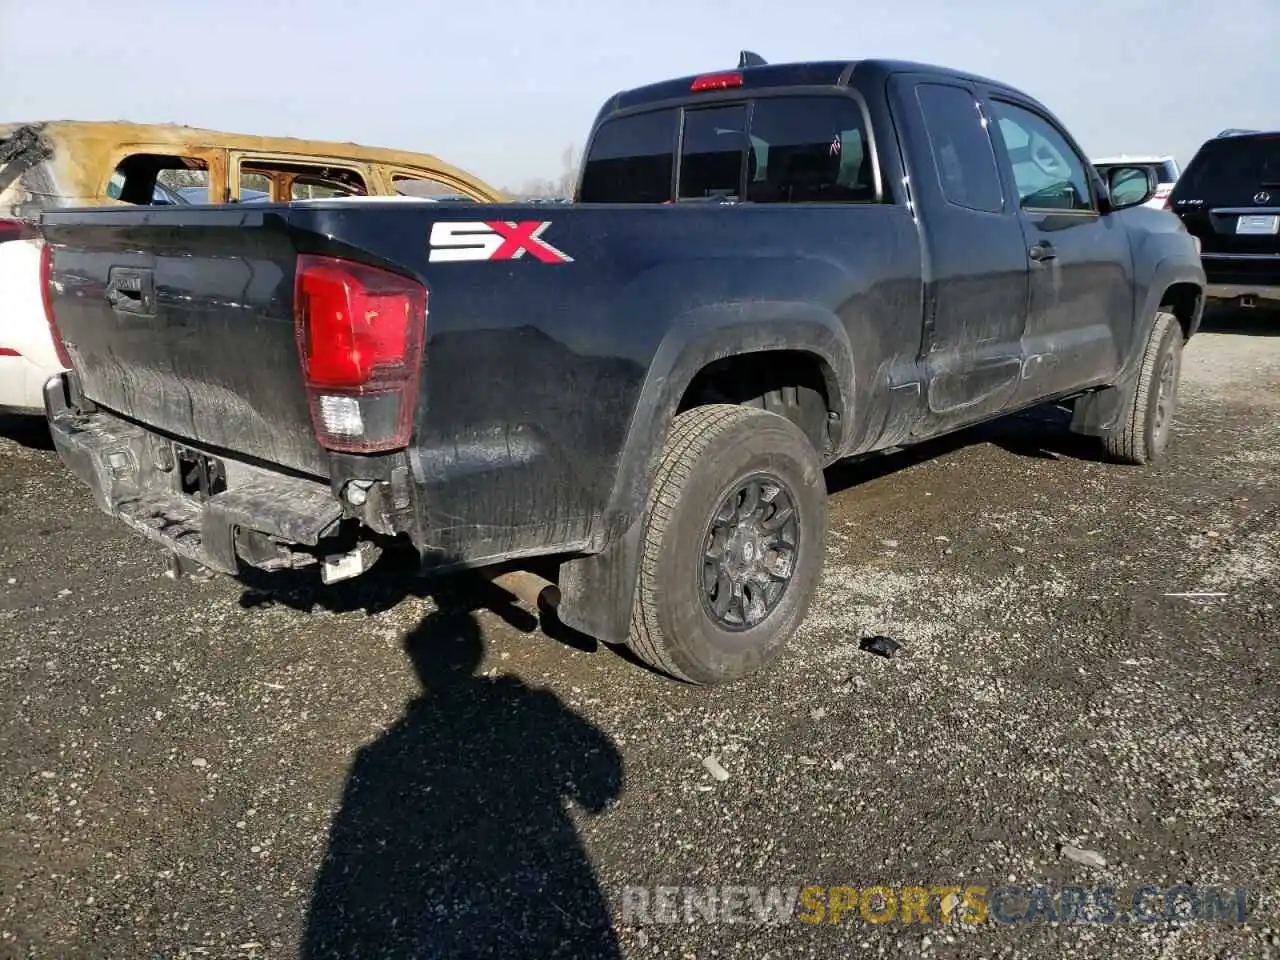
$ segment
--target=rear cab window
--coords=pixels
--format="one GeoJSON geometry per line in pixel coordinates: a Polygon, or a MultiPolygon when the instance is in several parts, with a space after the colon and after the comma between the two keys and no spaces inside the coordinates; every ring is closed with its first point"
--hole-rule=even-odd
{"type": "Polygon", "coordinates": [[[597,131],[585,162],[578,200],[587,203],[665,203],[673,201],[748,201],[754,203],[875,203],[880,192],[861,106],[848,95],[772,95],[742,102],[664,108],[606,120],[597,131]]]}
{"type": "Polygon", "coordinates": [[[606,203],[662,203],[671,201],[675,149],[680,113],[679,109],[663,109],[611,119],[601,125],[595,136],[583,170],[579,199],[583,202],[606,203]]]}
{"type": "Polygon", "coordinates": [[[681,153],[678,191],[680,199],[737,199],[740,195],[747,140],[747,107],[741,104],[686,111],[681,153]]]}

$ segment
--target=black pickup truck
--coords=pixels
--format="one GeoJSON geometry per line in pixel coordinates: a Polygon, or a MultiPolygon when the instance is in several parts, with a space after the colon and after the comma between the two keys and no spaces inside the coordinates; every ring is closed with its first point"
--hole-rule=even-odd
{"type": "Polygon", "coordinates": [[[997,82],[933,66],[875,60],[769,65],[746,54],[739,69],[657,83],[609,97],[594,123],[573,205],[484,205],[346,200],[271,205],[71,210],[44,214],[50,320],[74,368],[46,387],[47,414],[59,454],[108,512],[187,559],[227,573],[319,563],[326,582],[358,574],[396,537],[413,543],[425,570],[539,562],[557,583],[561,620],[604,641],[625,642],[644,660],[678,679],[709,684],[745,675],[776,655],[804,617],[822,569],[826,520],[824,466],[844,458],[897,448],[1050,400],[1074,403],[1073,426],[1121,461],[1141,464],[1161,456],[1169,437],[1182,347],[1199,325],[1205,279],[1193,240],[1172,213],[1140,207],[1156,190],[1146,170],[1115,168],[1104,183],[1055,116],[1033,98],[997,82]]]}

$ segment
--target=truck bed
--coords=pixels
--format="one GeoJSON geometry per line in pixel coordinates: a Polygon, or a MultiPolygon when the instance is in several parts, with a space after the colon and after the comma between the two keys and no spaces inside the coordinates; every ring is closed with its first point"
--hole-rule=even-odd
{"type": "Polygon", "coordinates": [[[430,203],[367,204],[352,201],[213,208],[62,211],[45,215],[43,230],[53,247],[53,312],[86,396],[103,407],[175,437],[319,477],[328,476],[327,456],[312,431],[300,369],[293,303],[296,257],[315,252],[386,267],[420,280],[430,292],[416,441],[462,447],[497,427],[582,431],[546,439],[543,455],[613,451],[632,414],[641,379],[673,316],[697,324],[699,312],[726,305],[794,300],[798,311],[824,299],[832,307],[866,306],[877,350],[914,357],[919,331],[889,320],[920,312],[920,254],[912,223],[899,208],[867,205],[859,209],[593,206],[485,206],[486,223],[523,225],[566,257],[562,261],[531,241],[532,252],[500,248],[495,238],[469,239],[476,207],[430,203]]]}
{"type": "Polygon", "coordinates": [[[427,289],[425,338],[410,435],[399,457],[409,472],[412,501],[394,527],[421,548],[471,563],[558,548],[589,549],[632,518],[637,471],[623,472],[626,456],[649,455],[678,399],[665,385],[677,364],[695,362],[683,349],[711,332],[765,349],[782,321],[830,356],[862,416],[842,434],[842,447],[873,440],[892,413],[883,407],[894,371],[912,369],[919,349],[922,301],[919,243],[911,216],[899,206],[869,204],[852,208],[685,205],[488,206],[346,201],[234,207],[69,210],[46,214],[42,229],[52,248],[52,312],[85,398],[119,421],[228,461],[322,481],[376,470],[371,457],[340,456],[317,441],[300,361],[294,290],[299,255],[343,258],[414,279],[427,289]]]}

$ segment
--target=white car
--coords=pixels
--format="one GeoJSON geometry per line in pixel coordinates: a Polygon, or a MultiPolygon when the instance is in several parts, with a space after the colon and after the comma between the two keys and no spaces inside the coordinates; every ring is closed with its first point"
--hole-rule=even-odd
{"type": "Polygon", "coordinates": [[[43,300],[42,241],[24,236],[25,224],[12,220],[0,220],[0,411],[43,415],[43,386],[49,378],[65,368],[56,351],[43,300]]]}
{"type": "MultiPolygon", "coordinates": [[[[43,297],[45,279],[42,273],[42,240],[31,237],[29,225],[17,220],[0,219],[0,412],[43,415],[43,388],[48,379],[68,367],[59,356],[47,317],[43,297]]],[[[429,202],[453,198],[419,197],[392,195],[330,198],[364,202],[429,202]]],[[[300,203],[328,201],[318,199],[314,201],[294,201],[300,203]]]]}
{"type": "Polygon", "coordinates": [[[1172,156],[1140,155],[1134,156],[1121,155],[1092,160],[1093,164],[1105,181],[1109,168],[1118,166],[1133,167],[1147,167],[1154,170],[1158,186],[1155,196],[1144,205],[1158,209],[1168,209],[1168,199],[1180,174],[1180,170],[1176,161],[1172,156]]]}

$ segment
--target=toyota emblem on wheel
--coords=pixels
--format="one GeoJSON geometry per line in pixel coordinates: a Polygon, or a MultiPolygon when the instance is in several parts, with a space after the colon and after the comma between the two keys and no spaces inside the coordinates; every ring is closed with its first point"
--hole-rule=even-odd
{"type": "Polygon", "coordinates": [[[1265,191],[1260,191],[1254,195],[1253,199],[1256,204],[1266,204],[1270,202],[1271,196],[1269,192],[1265,191]]]}

